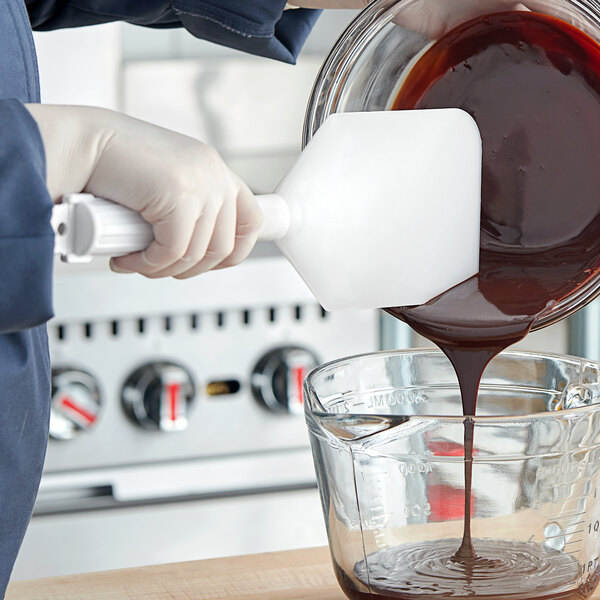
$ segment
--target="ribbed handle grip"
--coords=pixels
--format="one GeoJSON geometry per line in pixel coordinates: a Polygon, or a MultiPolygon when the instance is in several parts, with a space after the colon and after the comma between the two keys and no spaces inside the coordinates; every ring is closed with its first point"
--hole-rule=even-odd
{"type": "MultiPolygon", "coordinates": [[[[145,249],[153,240],[152,226],[142,218],[140,214],[119,204],[87,194],[70,194],[63,197],[62,202],[53,208],[52,224],[56,235],[55,251],[66,262],[88,262],[93,256],[102,255],[115,257],[145,249]]],[[[274,194],[257,197],[264,219],[259,239],[263,241],[280,239],[285,236],[290,227],[290,211],[283,199],[274,194]]]]}
{"type": "Polygon", "coordinates": [[[56,233],[56,250],[66,262],[81,262],[89,260],[95,255],[120,256],[146,248],[153,240],[152,226],[143,219],[139,213],[117,204],[88,194],[72,194],[64,197],[62,203],[54,207],[53,226],[56,233]]]}

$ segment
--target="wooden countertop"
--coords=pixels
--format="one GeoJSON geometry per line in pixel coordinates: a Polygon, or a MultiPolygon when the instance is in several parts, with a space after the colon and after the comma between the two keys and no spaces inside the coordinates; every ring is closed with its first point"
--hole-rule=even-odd
{"type": "MultiPolygon", "coordinates": [[[[331,566],[328,548],[312,549],[172,564],[10,583],[5,600],[249,600],[347,600],[337,584],[331,566]]],[[[594,595],[592,600],[600,600],[600,589],[594,595]]]]}
{"type": "Polygon", "coordinates": [[[171,564],[26,581],[13,582],[9,586],[5,600],[247,600],[347,600],[337,584],[331,565],[328,548],[313,549],[171,564]]]}

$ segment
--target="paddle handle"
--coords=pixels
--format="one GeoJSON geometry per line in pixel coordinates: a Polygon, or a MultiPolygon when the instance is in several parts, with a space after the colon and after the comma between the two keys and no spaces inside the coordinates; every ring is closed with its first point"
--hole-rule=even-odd
{"type": "MultiPolygon", "coordinates": [[[[89,262],[93,256],[121,256],[147,248],[154,239],[151,225],[137,212],[111,201],[95,197],[90,194],[70,194],[63,197],[62,202],[53,208],[52,225],[55,232],[55,253],[60,255],[64,262],[89,262]]],[[[288,205],[277,193],[256,196],[263,215],[263,222],[259,236],[260,241],[272,241],[284,238],[290,229],[291,215],[288,205]]]]}

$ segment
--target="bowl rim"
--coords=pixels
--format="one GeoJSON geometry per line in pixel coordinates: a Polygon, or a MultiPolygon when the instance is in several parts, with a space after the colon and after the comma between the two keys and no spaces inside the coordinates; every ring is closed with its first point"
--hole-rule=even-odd
{"type": "MultiPolygon", "coordinates": [[[[306,416],[313,415],[321,417],[334,415],[322,405],[313,383],[315,378],[324,372],[342,363],[368,358],[381,358],[408,355],[434,355],[441,357],[446,355],[439,349],[430,347],[416,347],[407,349],[387,350],[361,353],[331,360],[316,367],[309,372],[304,380],[303,389],[305,397],[304,407],[306,416]]],[[[427,415],[415,414],[407,415],[409,421],[420,421],[441,420],[450,422],[463,423],[466,418],[472,419],[476,424],[487,424],[526,421],[559,417],[564,419],[581,418],[582,413],[591,414],[600,412],[600,401],[586,406],[552,411],[547,411],[531,414],[466,416],[446,415],[427,415]]],[[[585,358],[572,355],[523,350],[512,350],[508,349],[501,352],[492,359],[490,363],[499,357],[507,357],[529,359],[537,358],[546,359],[557,359],[563,361],[579,362],[581,366],[588,365],[596,366],[599,373],[598,381],[600,385],[600,361],[585,358]]],[[[362,414],[366,416],[388,418],[395,415],[378,414],[351,412],[350,416],[358,416],[362,414]]]]}

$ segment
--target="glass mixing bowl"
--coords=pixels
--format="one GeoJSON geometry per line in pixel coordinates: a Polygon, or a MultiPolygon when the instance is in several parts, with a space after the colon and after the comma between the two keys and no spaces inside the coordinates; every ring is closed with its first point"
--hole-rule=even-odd
{"type": "Polygon", "coordinates": [[[305,380],[305,409],[332,558],[340,585],[351,600],[476,598],[526,600],[586,599],[592,595],[600,575],[600,403],[600,363],[575,358],[506,351],[493,360],[483,375],[474,425],[471,508],[474,552],[481,560],[470,571],[451,561],[463,534],[465,495],[464,420],[456,375],[445,355],[434,349],[376,353],[342,359],[317,368],[305,380]],[[425,581],[431,587],[429,595],[424,592],[425,581]],[[435,585],[428,575],[437,574],[435,585]]]}
{"type": "MultiPolygon", "coordinates": [[[[337,42],[324,63],[318,76],[307,108],[302,143],[307,144],[320,126],[331,113],[342,112],[388,110],[401,87],[402,79],[417,59],[448,26],[453,27],[475,16],[511,9],[518,4],[512,0],[375,0],[352,22],[337,42]]],[[[600,42],[600,3],[596,0],[523,0],[528,9],[556,17],[575,25],[594,39],[600,42]]],[[[600,278],[594,278],[558,303],[552,310],[534,323],[534,330],[554,323],[572,314],[600,294],[600,278]]]]}

